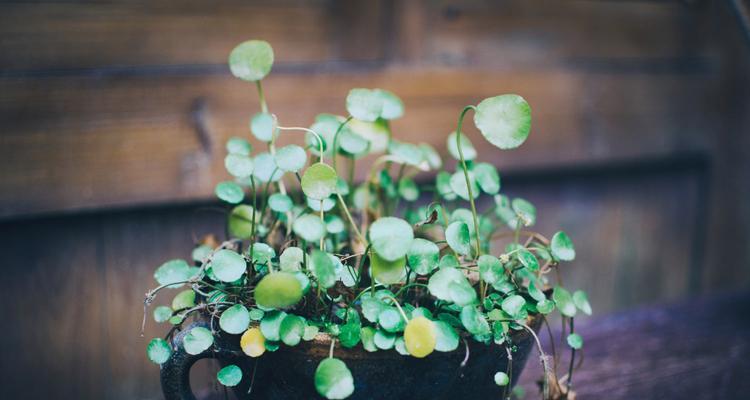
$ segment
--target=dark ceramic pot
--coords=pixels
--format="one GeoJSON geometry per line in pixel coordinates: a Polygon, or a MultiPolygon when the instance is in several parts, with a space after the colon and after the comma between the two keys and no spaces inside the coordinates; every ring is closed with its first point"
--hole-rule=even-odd
{"type": "MultiPolygon", "coordinates": [[[[469,353],[466,365],[460,366],[466,357],[466,345],[462,344],[456,351],[448,353],[434,352],[426,358],[420,359],[400,355],[394,350],[369,353],[360,346],[348,350],[337,345],[334,355],[345,362],[353,374],[356,392],[348,399],[428,400],[439,399],[465,399],[483,396],[490,398],[500,398],[504,389],[494,384],[493,374],[498,371],[506,371],[508,361],[504,346],[483,344],[467,339],[469,353]]],[[[313,379],[315,370],[320,361],[328,356],[330,341],[329,336],[321,334],[313,341],[300,343],[297,347],[282,347],[276,352],[268,352],[258,359],[253,359],[243,354],[239,347],[239,336],[227,335],[217,339],[212,349],[199,355],[186,354],[182,344],[183,336],[194,326],[207,326],[206,322],[200,321],[192,324],[174,337],[172,343],[174,352],[171,357],[161,368],[161,383],[166,400],[186,400],[195,398],[190,388],[189,371],[195,362],[204,358],[217,358],[222,365],[235,364],[243,369],[243,380],[233,391],[241,399],[321,399],[314,388],[313,379]],[[253,375],[255,383],[250,394],[248,391],[253,375]]],[[[518,349],[513,353],[512,376],[511,385],[515,385],[533,348],[533,338],[528,332],[518,331],[512,338],[518,349]]],[[[538,317],[530,326],[537,331],[541,321],[538,317]]]]}

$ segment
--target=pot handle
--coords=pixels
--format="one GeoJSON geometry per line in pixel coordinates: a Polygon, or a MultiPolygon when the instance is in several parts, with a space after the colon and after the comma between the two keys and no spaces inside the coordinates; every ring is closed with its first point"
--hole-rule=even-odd
{"type": "MultiPolygon", "coordinates": [[[[172,337],[172,356],[161,366],[160,377],[163,394],[166,400],[196,400],[190,385],[190,370],[195,363],[201,359],[210,358],[218,359],[222,366],[234,363],[247,372],[247,357],[242,357],[238,344],[220,335],[215,336],[214,346],[197,355],[188,354],[185,350],[183,344],[184,337],[195,327],[202,327],[211,329],[207,321],[196,321],[172,337]]],[[[237,393],[246,393],[249,385],[245,378],[239,385],[233,388],[237,393]]]]}

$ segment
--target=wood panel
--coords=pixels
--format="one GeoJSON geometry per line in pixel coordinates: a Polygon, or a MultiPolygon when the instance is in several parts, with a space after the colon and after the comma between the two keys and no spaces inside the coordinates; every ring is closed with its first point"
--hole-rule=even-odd
{"type": "MultiPolygon", "coordinates": [[[[0,69],[6,73],[39,70],[54,74],[66,69],[89,70],[100,68],[150,67],[150,72],[159,72],[159,66],[196,66],[225,63],[231,49],[240,42],[253,38],[265,39],[273,44],[278,65],[306,65],[332,61],[373,61],[382,58],[381,45],[374,40],[381,26],[361,25],[335,2],[322,0],[304,1],[292,0],[247,2],[238,0],[192,1],[123,1],[101,2],[76,1],[55,3],[0,2],[0,30],[4,39],[0,42],[0,69]],[[356,49],[339,39],[342,29],[354,33],[361,47],[356,49]]],[[[379,7],[365,5],[372,20],[377,21],[379,7]]]]}
{"type": "MultiPolygon", "coordinates": [[[[0,81],[0,119],[6,122],[6,130],[0,138],[0,188],[0,215],[6,216],[94,207],[209,198],[215,182],[226,177],[222,166],[224,141],[230,136],[247,134],[248,119],[258,108],[253,86],[224,76],[112,77],[104,79],[74,78],[18,79],[0,81]],[[203,104],[209,147],[203,145],[190,115],[196,104],[203,104]]],[[[484,139],[469,125],[466,130],[480,150],[480,155],[506,169],[553,166],[602,160],[671,154],[708,148],[713,126],[722,113],[715,106],[715,77],[701,74],[643,75],[582,74],[570,72],[499,73],[491,70],[470,71],[447,69],[396,70],[366,74],[283,75],[270,78],[266,85],[270,106],[286,126],[308,126],[318,112],[344,113],[344,99],[350,87],[386,87],[399,93],[406,103],[407,115],[393,124],[396,136],[406,141],[427,141],[443,151],[447,134],[454,129],[459,109],[497,93],[516,92],[528,98],[534,110],[533,135],[521,150],[503,153],[481,143],[484,139]]],[[[281,141],[300,141],[302,136],[291,135],[281,141]]]]}
{"type": "MultiPolygon", "coordinates": [[[[158,367],[147,361],[144,348],[149,338],[165,334],[165,327],[148,322],[144,339],[139,336],[143,294],[154,286],[153,269],[169,258],[188,258],[195,239],[207,233],[222,234],[224,217],[221,207],[211,204],[203,207],[174,206],[0,223],[0,243],[9,250],[5,255],[4,277],[13,283],[0,292],[0,301],[6,305],[6,318],[11,325],[0,344],[4,356],[0,360],[0,398],[105,398],[114,399],[159,398],[158,367]]],[[[536,178],[510,175],[503,189],[512,195],[524,197],[536,203],[542,223],[537,229],[549,235],[562,226],[575,238],[579,259],[563,272],[566,287],[587,289],[598,315],[641,304],[648,304],[687,295],[691,261],[683,248],[697,228],[694,222],[697,208],[695,171],[681,169],[656,171],[646,177],[632,174],[626,165],[616,178],[563,173],[550,182],[539,182],[536,178]]],[[[154,305],[169,304],[174,293],[164,293],[154,305]]]]}

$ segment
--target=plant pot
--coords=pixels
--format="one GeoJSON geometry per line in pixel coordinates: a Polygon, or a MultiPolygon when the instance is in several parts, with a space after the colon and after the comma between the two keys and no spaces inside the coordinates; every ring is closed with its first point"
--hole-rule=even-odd
{"type": "MultiPolygon", "coordinates": [[[[352,372],[355,384],[355,391],[349,399],[407,399],[411,400],[472,398],[476,396],[490,396],[487,398],[500,398],[504,389],[494,384],[494,374],[499,371],[506,372],[508,364],[507,354],[504,346],[483,344],[467,338],[456,351],[447,353],[435,352],[422,359],[400,355],[394,350],[367,353],[360,344],[351,350],[340,346],[335,347],[334,356],[344,361],[352,372]]],[[[162,389],[167,400],[194,399],[189,382],[189,370],[195,362],[204,358],[217,358],[222,365],[237,364],[243,371],[243,381],[233,389],[235,393],[241,399],[320,399],[313,382],[314,373],[320,361],[329,356],[330,338],[324,334],[320,334],[311,342],[302,342],[296,347],[282,346],[277,352],[266,352],[261,358],[253,359],[243,354],[239,347],[239,335],[222,335],[211,349],[199,355],[188,355],[182,345],[183,336],[193,327],[209,325],[204,321],[197,321],[175,336],[172,342],[174,352],[169,360],[161,366],[162,389]],[[252,391],[247,393],[253,376],[254,380],[252,391]]],[[[517,348],[513,354],[511,386],[515,385],[534,346],[533,338],[528,332],[518,331],[513,336],[513,341],[517,348]]],[[[541,318],[535,318],[530,325],[536,331],[541,324],[541,318]]]]}

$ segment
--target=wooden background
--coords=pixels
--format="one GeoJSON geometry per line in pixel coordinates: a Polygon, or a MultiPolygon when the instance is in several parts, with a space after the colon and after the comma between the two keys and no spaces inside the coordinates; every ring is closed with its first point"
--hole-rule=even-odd
{"type": "MultiPolygon", "coordinates": [[[[308,126],[317,112],[344,113],[344,97],[351,87],[382,87],[398,93],[406,103],[406,116],[394,123],[395,134],[405,140],[428,141],[441,150],[462,106],[495,94],[513,92],[523,95],[533,107],[533,135],[519,151],[501,153],[484,144],[475,130],[468,130],[483,157],[500,167],[505,192],[526,197],[538,206],[541,232],[552,233],[560,226],[574,237],[580,258],[565,274],[567,286],[588,290],[598,314],[725,290],[750,287],[750,54],[741,11],[747,0],[624,1],[586,0],[408,1],[70,0],[66,1],[0,1],[0,244],[4,258],[2,301],[6,324],[0,342],[0,398],[160,398],[156,367],[144,358],[145,339],[139,337],[142,295],[153,285],[152,269],[168,258],[188,256],[196,236],[221,230],[223,218],[212,196],[213,184],[223,178],[223,142],[232,135],[247,135],[247,118],[259,108],[253,86],[232,78],[225,64],[228,53],[240,41],[258,37],[273,43],[277,61],[265,85],[271,109],[287,125],[308,126]]],[[[163,333],[152,324],[147,329],[147,338],[163,333]]]]}

